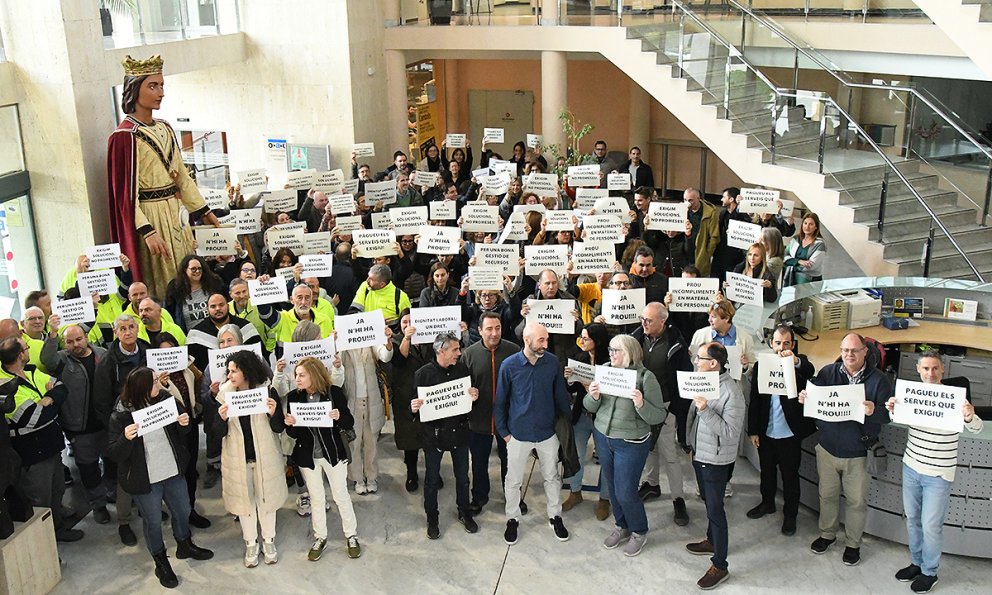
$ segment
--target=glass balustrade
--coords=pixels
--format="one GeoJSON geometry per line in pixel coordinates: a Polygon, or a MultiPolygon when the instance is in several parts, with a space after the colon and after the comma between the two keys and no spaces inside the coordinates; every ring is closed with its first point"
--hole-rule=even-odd
{"type": "Polygon", "coordinates": [[[100,0],[100,14],[105,48],[117,48],[234,33],[240,30],[240,16],[238,0],[100,0]]]}

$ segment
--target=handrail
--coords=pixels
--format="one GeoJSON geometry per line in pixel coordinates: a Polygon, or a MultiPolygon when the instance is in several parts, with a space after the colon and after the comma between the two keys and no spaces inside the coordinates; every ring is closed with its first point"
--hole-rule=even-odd
{"type": "MultiPolygon", "coordinates": [[[[928,242],[925,268],[929,269],[929,264],[932,257],[933,231],[933,223],[937,225],[955,249],[963,258],[978,279],[984,283],[983,276],[941,221],[935,212],[926,202],[917,190],[877,144],[847,111],[842,108],[833,97],[826,94],[818,94],[817,100],[831,103],[843,117],[869,144],[924,208],[931,218],[931,230],[928,242]]],[[[727,58],[739,58],[743,64],[768,85],[772,93],[779,98],[809,98],[808,94],[800,95],[796,89],[791,92],[780,88],[769,80],[729,42],[684,5],[680,0],[672,0],[673,15],[678,8],[681,16],[688,16],[731,52],[727,58]]],[[[679,57],[681,63],[682,55],[681,49],[679,57]]]]}
{"type": "Polygon", "coordinates": [[[836,70],[831,66],[823,62],[819,57],[797,43],[773,22],[755,13],[749,8],[742,5],[736,0],[727,0],[730,4],[749,15],[803,55],[844,85],[852,88],[885,90],[910,93],[928,106],[941,117],[992,161],[992,149],[980,142],[960,125],[956,117],[952,118],[946,113],[948,108],[942,105],[938,107],[935,103],[941,103],[935,97],[925,97],[916,87],[869,83],[860,83],[850,80],[846,72],[836,70]]]}

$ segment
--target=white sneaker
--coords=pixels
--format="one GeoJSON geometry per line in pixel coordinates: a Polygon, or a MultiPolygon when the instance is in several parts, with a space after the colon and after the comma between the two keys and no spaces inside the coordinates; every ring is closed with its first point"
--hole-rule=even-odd
{"type": "Polygon", "coordinates": [[[355,485],[355,493],[359,495],[363,495],[369,492],[364,481],[357,481],[355,485]]]}
{"type": "Polygon", "coordinates": [[[308,493],[301,493],[296,500],[296,507],[298,515],[302,517],[311,516],[311,505],[308,493]]]}
{"type": "Polygon", "coordinates": [[[278,554],[273,540],[263,540],[262,545],[262,552],[265,564],[270,565],[274,564],[278,562],[278,554]]]}
{"type": "Polygon", "coordinates": [[[734,492],[732,486],[728,483],[725,488],[725,498],[729,498],[733,496],[734,492]]]}
{"type": "Polygon", "coordinates": [[[259,546],[257,542],[246,542],[246,551],[244,559],[244,563],[247,568],[252,568],[258,566],[259,546]]]}
{"type": "Polygon", "coordinates": [[[376,493],[378,488],[376,480],[368,480],[366,484],[366,489],[367,493],[372,494],[376,493]]]}

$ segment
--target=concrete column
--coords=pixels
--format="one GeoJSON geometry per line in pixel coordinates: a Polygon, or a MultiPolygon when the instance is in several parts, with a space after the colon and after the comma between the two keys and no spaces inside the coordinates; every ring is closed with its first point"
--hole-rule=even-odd
{"type": "Polygon", "coordinates": [[[446,130],[454,133],[458,133],[462,131],[461,116],[461,106],[460,89],[458,83],[458,77],[459,61],[452,59],[446,59],[443,64],[444,76],[444,96],[445,118],[446,130]]]}
{"type": "Polygon", "coordinates": [[[401,51],[393,50],[385,51],[387,87],[387,102],[386,107],[388,118],[389,130],[388,135],[389,147],[381,153],[387,157],[394,151],[399,150],[406,151],[408,146],[407,117],[408,108],[405,53],[401,51]]]}
{"type": "Polygon", "coordinates": [[[623,150],[628,151],[630,147],[637,146],[641,148],[642,160],[649,161],[650,155],[650,132],[651,128],[650,115],[652,98],[642,87],[632,80],[630,86],[628,144],[623,150]]]}
{"type": "Polygon", "coordinates": [[[555,26],[559,24],[559,11],[558,0],[541,0],[540,4],[541,8],[540,21],[540,25],[551,26],[555,26]]]}
{"type": "Polygon", "coordinates": [[[402,24],[401,17],[401,0],[383,0],[383,23],[385,27],[394,27],[402,24]]]}
{"type": "Polygon", "coordinates": [[[564,154],[566,139],[558,116],[562,109],[567,108],[567,60],[565,52],[551,51],[542,51],[541,57],[542,85],[541,89],[542,97],[541,111],[542,117],[542,132],[545,144],[558,144],[564,154]]]}

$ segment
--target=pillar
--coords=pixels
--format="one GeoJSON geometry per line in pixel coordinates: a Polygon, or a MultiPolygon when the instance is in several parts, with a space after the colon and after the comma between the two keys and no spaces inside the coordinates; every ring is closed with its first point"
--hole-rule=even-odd
{"type": "MultiPolygon", "coordinates": [[[[408,118],[408,109],[405,54],[401,51],[389,50],[385,52],[387,85],[387,109],[389,128],[388,138],[390,146],[381,152],[388,160],[393,151],[400,150],[406,151],[409,145],[407,128],[408,118]]],[[[377,150],[378,161],[382,159],[379,155],[377,150]]]]}
{"type": "Polygon", "coordinates": [[[555,26],[559,24],[559,11],[558,0],[542,0],[540,3],[540,25],[555,26]]]}
{"type": "Polygon", "coordinates": [[[402,25],[401,10],[401,0],[383,0],[383,23],[385,27],[393,27],[402,25]]]}
{"type": "Polygon", "coordinates": [[[640,85],[631,80],[630,84],[628,144],[623,150],[629,150],[630,147],[637,146],[641,148],[642,160],[649,162],[650,145],[649,145],[651,130],[650,115],[652,98],[640,85]]]}
{"type": "Polygon", "coordinates": [[[567,142],[558,116],[562,109],[567,108],[567,60],[565,52],[553,51],[541,51],[541,69],[542,77],[541,96],[542,132],[545,144],[558,144],[564,154],[567,142]]]}
{"type": "Polygon", "coordinates": [[[444,80],[444,98],[445,120],[446,130],[453,133],[468,132],[462,127],[460,90],[458,84],[458,75],[459,61],[452,59],[446,59],[443,64],[444,80]]]}

